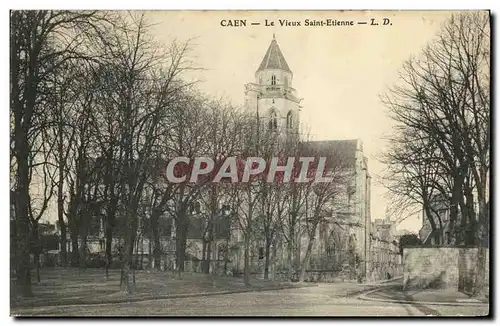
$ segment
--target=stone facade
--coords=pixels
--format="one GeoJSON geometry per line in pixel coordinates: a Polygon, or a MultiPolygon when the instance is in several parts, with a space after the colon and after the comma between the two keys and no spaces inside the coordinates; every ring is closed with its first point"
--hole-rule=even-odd
{"type": "MultiPolygon", "coordinates": [[[[476,269],[478,248],[437,247],[431,248],[404,248],[403,254],[404,274],[404,289],[408,290],[429,288],[444,289],[467,289],[473,280],[477,272],[477,267],[476,269]]],[[[489,286],[489,250],[487,250],[486,269],[485,273],[486,277],[485,281],[489,286]]]]}
{"type": "MultiPolygon", "coordinates": [[[[340,270],[347,265],[349,270],[354,270],[357,276],[365,280],[371,267],[369,261],[370,243],[369,239],[371,226],[370,202],[371,177],[368,171],[368,163],[363,151],[362,141],[358,139],[338,140],[312,141],[303,143],[308,149],[313,148],[316,154],[320,153],[327,157],[331,155],[341,155],[347,163],[345,167],[346,179],[344,195],[340,199],[341,203],[332,211],[331,219],[342,224],[342,228],[338,228],[332,223],[319,225],[312,250],[310,268],[317,269],[340,270]]],[[[255,74],[255,82],[245,84],[245,105],[248,113],[257,115],[263,126],[278,133],[282,139],[292,134],[298,136],[300,129],[300,100],[297,90],[292,88],[293,74],[284,57],[274,36],[270,45],[260,65],[255,74]]],[[[304,255],[308,242],[307,235],[303,234],[295,240],[299,244],[294,259],[299,262],[304,255]]],[[[276,253],[277,266],[286,265],[285,244],[277,244],[276,253]]]]}
{"type": "Polygon", "coordinates": [[[276,132],[281,136],[293,135],[297,135],[299,130],[300,117],[299,116],[301,99],[299,98],[296,90],[292,87],[293,75],[281,51],[274,36],[272,41],[258,69],[255,74],[255,82],[245,84],[245,105],[246,109],[249,113],[258,117],[265,130],[276,132]]]}
{"type": "Polygon", "coordinates": [[[373,281],[387,279],[397,277],[402,275],[402,258],[399,251],[399,246],[394,233],[394,223],[388,219],[376,219],[372,224],[372,231],[370,235],[370,255],[369,259],[371,268],[370,267],[368,278],[373,281]]]}

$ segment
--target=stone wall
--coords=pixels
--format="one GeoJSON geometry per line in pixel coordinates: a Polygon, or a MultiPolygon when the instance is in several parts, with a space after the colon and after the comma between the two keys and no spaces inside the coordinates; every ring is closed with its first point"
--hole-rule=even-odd
{"type": "MultiPolygon", "coordinates": [[[[459,274],[458,285],[460,290],[466,293],[472,292],[475,278],[477,271],[478,248],[472,248],[470,249],[460,249],[459,254],[459,274]]],[[[485,284],[489,289],[489,253],[487,250],[486,255],[485,278],[485,284]]]]}
{"type": "MultiPolygon", "coordinates": [[[[478,248],[452,248],[437,247],[433,248],[404,248],[403,255],[403,266],[404,290],[429,288],[442,289],[463,289],[464,285],[473,283],[476,274],[477,254],[478,248]]],[[[487,257],[485,275],[487,284],[489,279],[489,260],[487,257]]],[[[488,256],[490,252],[486,251],[488,256]]]]}

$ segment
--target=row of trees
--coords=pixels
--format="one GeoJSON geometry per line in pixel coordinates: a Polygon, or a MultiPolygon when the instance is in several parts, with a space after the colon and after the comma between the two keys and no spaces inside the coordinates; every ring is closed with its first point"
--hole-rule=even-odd
{"type": "Polygon", "coordinates": [[[490,21],[487,13],[472,12],[455,15],[445,24],[436,39],[426,47],[420,55],[405,62],[400,75],[402,81],[382,97],[396,125],[394,133],[390,140],[391,145],[385,156],[385,161],[388,165],[387,186],[395,199],[394,206],[410,214],[423,209],[432,230],[431,236],[436,244],[472,245],[480,247],[476,290],[480,292],[484,278],[486,252],[484,248],[488,244],[490,155],[490,21]],[[449,212],[449,218],[445,222],[443,212],[449,212]]]}
{"type": "MultiPolygon", "coordinates": [[[[306,270],[309,266],[312,252],[320,226],[325,223],[335,223],[340,224],[344,221],[335,212],[345,208],[348,204],[347,197],[347,186],[353,171],[349,170],[347,159],[342,153],[335,151],[331,152],[327,155],[305,142],[301,142],[294,136],[279,140],[279,135],[269,132],[264,132],[262,138],[249,137],[257,140],[250,150],[258,156],[270,158],[278,156],[296,159],[291,174],[291,180],[301,177],[301,158],[327,156],[326,175],[331,178],[331,182],[317,183],[312,181],[284,183],[277,182],[269,183],[264,180],[248,183],[240,183],[231,188],[235,200],[234,210],[238,228],[243,234],[244,250],[245,282],[249,282],[249,249],[251,241],[259,237],[264,244],[264,278],[269,278],[270,257],[276,258],[276,249],[284,244],[287,252],[288,278],[292,279],[297,272],[300,281],[304,280],[306,270]],[[305,236],[308,240],[306,250],[300,258],[296,254],[300,245],[300,239],[305,236]],[[271,256],[271,247],[275,250],[271,256]]],[[[314,168],[303,176],[313,179],[316,173],[314,168]]],[[[262,135],[259,131],[255,135],[262,135]]]]}
{"type": "MultiPolygon", "coordinates": [[[[155,162],[174,152],[189,151],[197,140],[201,140],[204,130],[192,126],[203,119],[194,115],[206,114],[203,107],[214,105],[193,90],[194,83],[183,77],[183,73],[195,68],[188,55],[189,43],[172,43],[167,49],[155,44],[148,31],[149,27],[143,15],[102,12],[37,11],[12,11],[11,16],[11,186],[15,211],[17,252],[16,270],[19,292],[31,296],[30,254],[30,240],[37,237],[38,223],[52,200],[56,197],[58,221],[61,229],[61,259],[63,266],[69,262],[82,267],[85,263],[86,240],[93,215],[102,217],[106,225],[106,256],[108,268],[112,260],[111,248],[113,236],[124,239],[122,255],[122,284],[124,290],[131,291],[130,269],[137,230],[140,205],[155,169],[155,162]],[[67,230],[69,230],[72,247],[71,257],[66,251],[67,230]],[[184,134],[194,130],[198,133],[184,140],[184,134]]],[[[181,204],[176,213],[181,218],[186,208],[181,204]]],[[[34,253],[37,262],[39,250],[34,253]]]]}
{"type": "MultiPolygon", "coordinates": [[[[172,158],[183,156],[191,158],[205,156],[217,161],[230,156],[282,157],[317,156],[317,152],[306,148],[294,137],[284,139],[265,128],[266,124],[258,117],[250,116],[221,100],[214,100],[198,92],[194,81],[188,79],[186,72],[197,68],[189,57],[190,44],[174,42],[168,47],[155,43],[144,15],[125,13],[56,11],[12,11],[10,23],[11,125],[11,191],[15,213],[16,272],[18,292],[24,296],[31,296],[31,254],[38,260],[39,250],[32,252],[30,243],[39,238],[39,222],[52,202],[56,202],[58,222],[61,230],[61,264],[85,267],[87,240],[94,216],[103,220],[105,232],[106,274],[113,261],[113,241],[120,240],[122,248],[120,258],[122,291],[134,292],[134,250],[141,235],[147,234],[153,244],[154,266],[159,267],[162,253],[160,227],[162,216],[168,214],[174,219],[176,264],[179,273],[183,272],[190,219],[194,203],[201,202],[208,213],[203,224],[203,247],[204,271],[209,271],[211,244],[214,240],[214,221],[220,213],[221,203],[229,203],[233,222],[244,235],[245,265],[245,283],[249,282],[249,250],[256,233],[264,234],[266,263],[265,276],[269,274],[270,250],[278,239],[285,239],[289,249],[288,257],[291,263],[302,226],[309,236],[309,245],[301,263],[302,280],[310,258],[318,224],[333,216],[334,206],[340,204],[348,176],[344,158],[338,153],[329,153],[328,171],[333,180],[329,183],[312,183],[273,184],[262,181],[235,184],[202,182],[194,183],[169,183],[165,181],[165,167],[172,158]],[[71,241],[71,252],[67,252],[67,238],[71,241]]],[[[293,175],[300,173],[297,165],[293,175]]]]}

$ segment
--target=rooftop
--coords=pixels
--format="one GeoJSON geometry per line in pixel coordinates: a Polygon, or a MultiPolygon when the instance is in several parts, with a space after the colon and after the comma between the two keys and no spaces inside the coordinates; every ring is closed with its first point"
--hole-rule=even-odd
{"type": "Polygon", "coordinates": [[[273,34],[273,39],[257,71],[269,69],[279,69],[291,72],[291,71],[282,53],[276,40],[273,34]]]}
{"type": "Polygon", "coordinates": [[[340,158],[344,161],[346,166],[354,166],[356,162],[356,153],[358,149],[358,139],[351,139],[347,140],[336,140],[314,141],[309,141],[302,144],[305,148],[306,152],[310,152],[315,155],[322,154],[328,157],[334,156],[340,158]]]}

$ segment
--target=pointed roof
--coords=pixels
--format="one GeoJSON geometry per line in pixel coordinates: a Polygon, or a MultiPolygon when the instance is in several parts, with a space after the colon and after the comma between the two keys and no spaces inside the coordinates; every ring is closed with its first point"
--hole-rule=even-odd
{"type": "Polygon", "coordinates": [[[260,65],[257,71],[268,69],[281,69],[286,71],[291,72],[291,71],[279,47],[274,34],[273,35],[273,39],[260,65]]]}

